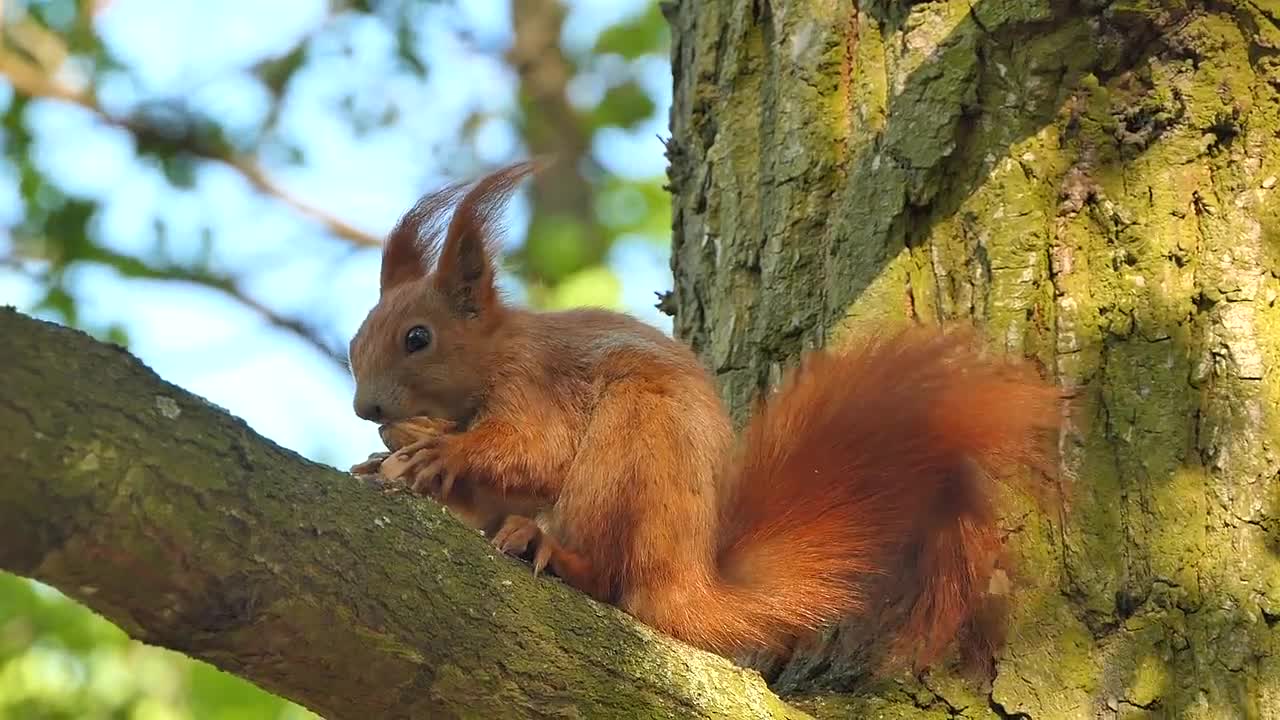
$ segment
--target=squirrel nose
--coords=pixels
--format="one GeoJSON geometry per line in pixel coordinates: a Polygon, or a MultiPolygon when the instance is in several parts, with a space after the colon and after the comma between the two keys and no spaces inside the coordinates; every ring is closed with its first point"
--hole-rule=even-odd
{"type": "Polygon", "coordinates": [[[355,409],[357,416],[368,421],[377,422],[381,420],[383,416],[383,409],[381,405],[373,402],[357,402],[355,409]]]}

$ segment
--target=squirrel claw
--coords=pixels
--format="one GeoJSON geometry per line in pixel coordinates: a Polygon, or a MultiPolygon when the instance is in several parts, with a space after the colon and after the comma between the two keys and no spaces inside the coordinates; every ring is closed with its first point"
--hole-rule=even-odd
{"type": "Polygon", "coordinates": [[[408,488],[419,494],[430,494],[430,483],[440,464],[438,458],[434,457],[431,446],[435,439],[426,439],[402,448],[391,455],[383,464],[383,472],[390,478],[399,479],[405,482],[408,488]]]}
{"type": "Polygon", "coordinates": [[[441,492],[433,492],[432,486],[443,464],[438,458],[428,463],[425,468],[410,468],[406,476],[412,478],[408,481],[410,487],[417,493],[425,495],[436,495],[443,501],[445,494],[441,492]]]}
{"type": "Polygon", "coordinates": [[[535,577],[539,576],[542,571],[546,568],[551,558],[554,546],[543,537],[543,541],[538,543],[533,562],[533,573],[535,577]]]}
{"type": "Polygon", "coordinates": [[[453,489],[456,473],[447,467],[444,459],[437,457],[420,470],[411,470],[413,478],[408,484],[415,492],[432,496],[442,502],[446,500],[453,489]]]}
{"type": "Polygon", "coordinates": [[[524,557],[532,547],[533,551],[532,563],[534,576],[538,577],[548,565],[556,551],[557,545],[553,537],[545,533],[535,521],[527,517],[515,515],[510,515],[492,541],[493,545],[505,553],[517,557],[524,557]]]}
{"type": "Polygon", "coordinates": [[[539,559],[544,553],[543,546],[549,548],[548,544],[543,542],[543,531],[531,518],[511,514],[506,520],[501,528],[495,535],[492,541],[494,547],[509,555],[521,558],[531,546],[536,547],[534,570],[537,575],[549,560],[550,553],[546,551],[546,557],[539,559]]]}
{"type": "Polygon", "coordinates": [[[443,501],[448,497],[453,487],[456,476],[456,472],[446,467],[440,477],[440,485],[438,490],[439,498],[443,501]]]}
{"type": "Polygon", "coordinates": [[[455,462],[446,451],[447,444],[441,436],[435,436],[407,445],[394,453],[382,464],[382,471],[389,478],[404,480],[409,488],[416,493],[433,497],[442,502],[450,495],[459,472],[455,462]]]}

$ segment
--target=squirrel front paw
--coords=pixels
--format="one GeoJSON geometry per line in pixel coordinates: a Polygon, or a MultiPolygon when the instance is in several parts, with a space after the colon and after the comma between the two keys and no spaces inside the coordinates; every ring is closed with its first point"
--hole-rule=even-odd
{"type": "Polygon", "coordinates": [[[455,436],[438,435],[422,439],[399,449],[382,462],[380,472],[390,480],[402,480],[415,492],[433,497],[441,501],[447,499],[457,478],[465,470],[460,454],[457,450],[455,436]]]}
{"type": "Polygon", "coordinates": [[[534,520],[524,516],[510,515],[492,540],[492,545],[506,554],[516,557],[524,557],[531,549],[533,552],[533,570],[535,577],[547,566],[556,548],[555,540],[544,532],[534,520]]]}
{"type": "Polygon", "coordinates": [[[395,494],[405,491],[407,487],[406,483],[400,480],[389,478],[382,472],[382,466],[392,453],[386,452],[375,452],[370,455],[368,459],[351,467],[349,471],[353,476],[362,479],[373,486],[381,488],[387,494],[395,494]]]}
{"type": "Polygon", "coordinates": [[[350,474],[363,476],[366,475],[377,475],[380,471],[381,466],[384,460],[390,456],[391,452],[374,452],[366,460],[352,466],[349,470],[350,474]]]}

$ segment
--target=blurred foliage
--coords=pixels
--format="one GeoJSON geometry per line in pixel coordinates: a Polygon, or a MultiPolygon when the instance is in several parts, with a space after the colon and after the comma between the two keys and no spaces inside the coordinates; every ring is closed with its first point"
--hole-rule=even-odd
{"type": "Polygon", "coordinates": [[[187,718],[230,720],[245,718],[303,720],[317,716],[212,667],[165,650],[132,642],[121,630],[48,587],[20,578],[0,573],[0,718],[31,720],[176,720],[187,718]]]}
{"type": "MultiPolygon", "coordinates": [[[[548,308],[588,305],[621,306],[623,281],[610,259],[620,243],[644,243],[660,250],[669,240],[669,202],[660,172],[628,172],[617,144],[651,142],[650,155],[662,155],[657,135],[664,126],[669,36],[656,2],[638,0],[589,38],[565,32],[573,13],[591,13],[558,0],[512,0],[508,31],[475,33],[462,0],[398,0],[328,3],[313,22],[280,30],[278,41],[204,67],[184,57],[171,58],[182,71],[139,65],[137,50],[120,32],[105,38],[102,21],[142,0],[33,0],[0,4],[0,137],[4,166],[0,171],[0,273],[16,274],[38,290],[24,310],[72,325],[114,342],[129,344],[127,318],[116,317],[78,280],[87,267],[126,282],[194,285],[220,294],[340,362],[346,347],[325,280],[357,257],[377,257],[379,234],[395,217],[346,217],[359,202],[335,207],[334,194],[311,198],[305,190],[333,183],[334,160],[317,161],[336,136],[353,145],[422,148],[421,168],[403,175],[404,198],[520,157],[548,153],[557,159],[554,172],[534,183],[526,225],[515,230],[507,265],[526,302],[548,308]],[[482,61],[505,66],[511,85],[478,86],[467,102],[435,102],[433,81],[482,61]],[[117,180],[93,180],[98,160],[58,157],[58,147],[90,141],[135,178],[152,178],[159,189],[122,191],[117,180]],[[293,284],[286,293],[268,293],[293,266],[311,270],[315,287],[293,284]],[[227,211],[227,176],[258,199],[227,211]]],[[[0,573],[0,718],[240,718],[301,718],[313,716],[240,680],[179,655],[130,641],[120,630],[48,587],[0,573]]],[[[277,21],[241,1],[226,5],[255,27],[277,21]]],[[[144,25],[131,31],[163,35],[168,28],[144,25]]]]}
{"type": "MultiPolygon", "coordinates": [[[[388,213],[356,223],[274,179],[309,170],[316,142],[299,134],[295,114],[319,109],[342,123],[349,138],[380,138],[392,134],[421,139],[425,157],[415,195],[448,180],[472,177],[500,163],[531,155],[551,155],[557,168],[534,184],[531,218],[506,262],[526,301],[536,306],[558,306],[563,281],[599,290],[583,297],[593,304],[619,307],[618,277],[605,282],[611,250],[620,240],[647,242],[663,249],[669,240],[669,204],[661,174],[619,176],[606,141],[623,133],[646,133],[654,157],[662,153],[654,128],[665,126],[665,110],[654,96],[655,78],[665,78],[669,36],[656,1],[634,0],[634,11],[598,32],[594,42],[562,46],[561,30],[573,4],[555,0],[513,0],[510,37],[477,37],[449,12],[453,0],[396,0],[330,3],[326,17],[287,46],[210,71],[209,76],[157,83],[122,56],[120,41],[106,42],[96,30],[97,17],[129,5],[131,0],[30,0],[4,4],[0,74],[9,77],[14,93],[0,96],[0,121],[5,159],[20,191],[21,212],[0,249],[2,264],[36,279],[43,296],[32,309],[104,337],[121,338],[121,327],[93,325],[77,313],[82,298],[73,279],[78,268],[95,264],[130,278],[189,283],[218,289],[258,310],[272,304],[245,291],[258,267],[227,255],[226,231],[216,218],[204,218],[202,227],[176,222],[160,198],[150,207],[151,222],[121,250],[103,220],[111,188],[87,188],[44,160],[57,136],[41,125],[40,114],[51,100],[81,111],[87,117],[66,130],[123,133],[139,172],[158,173],[173,196],[207,194],[209,167],[231,168],[264,197],[294,210],[303,242],[339,241],[355,252],[375,252],[381,233],[395,218],[388,213]],[[432,74],[430,48],[441,44],[441,33],[449,33],[464,66],[471,54],[506,62],[517,86],[511,103],[486,96],[480,87],[448,137],[435,135],[421,117],[432,74]],[[201,92],[222,82],[237,83],[268,106],[260,113],[227,112],[228,102],[201,100],[201,92]],[[334,78],[331,86],[317,92],[315,76],[345,58],[368,64],[368,74],[334,78]],[[393,45],[387,49],[365,36],[383,33],[393,45]],[[374,60],[362,42],[382,49],[374,60]]],[[[306,311],[265,313],[266,319],[338,357],[346,340],[328,331],[331,319],[314,314],[318,305],[300,302],[306,311]]]]}

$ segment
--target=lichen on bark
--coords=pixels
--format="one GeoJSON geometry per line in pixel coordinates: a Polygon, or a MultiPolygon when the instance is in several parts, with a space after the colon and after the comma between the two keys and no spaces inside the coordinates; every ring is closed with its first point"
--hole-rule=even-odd
{"type": "Polygon", "coordinates": [[[861,666],[838,651],[799,659],[769,676],[779,690],[861,690],[828,706],[891,717],[1027,715],[1036,718],[1112,716],[1280,717],[1277,605],[1280,594],[1280,210],[1280,12],[1254,2],[959,0],[907,5],[885,2],[743,3],[682,1],[671,11],[676,76],[672,163],[676,324],[716,372],[737,418],[804,346],[857,341],[858,334],[898,322],[978,322],[995,349],[1037,358],[1050,376],[1077,395],[1061,443],[1063,506],[1048,515],[1020,505],[1008,518],[1016,593],[1008,647],[999,655],[993,687],[977,688],[944,675],[867,687],[861,666]]]}

